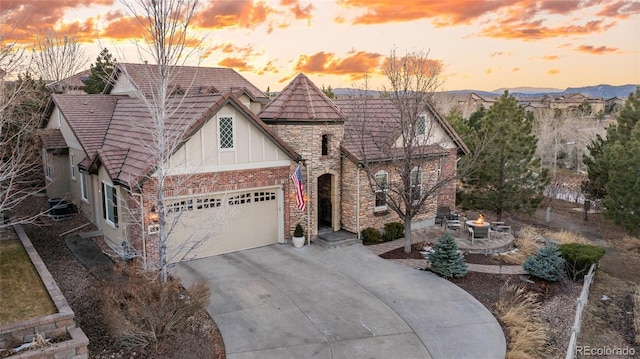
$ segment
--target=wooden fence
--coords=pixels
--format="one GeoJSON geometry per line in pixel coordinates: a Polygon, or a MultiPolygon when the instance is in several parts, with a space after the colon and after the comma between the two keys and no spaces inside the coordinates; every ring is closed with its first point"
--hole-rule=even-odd
{"type": "Polygon", "coordinates": [[[576,352],[577,343],[578,337],[580,331],[582,318],[583,309],[587,305],[588,299],[589,290],[590,286],[593,281],[595,273],[596,264],[592,264],[587,275],[584,278],[583,287],[580,296],[577,301],[577,306],[574,324],[571,329],[571,335],[570,340],[565,359],[574,359],[576,352]]]}

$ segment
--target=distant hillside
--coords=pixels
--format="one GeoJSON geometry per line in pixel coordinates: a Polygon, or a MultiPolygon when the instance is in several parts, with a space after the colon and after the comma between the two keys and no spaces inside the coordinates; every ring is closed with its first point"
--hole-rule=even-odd
{"type": "Polygon", "coordinates": [[[604,99],[608,99],[614,97],[626,98],[630,93],[635,91],[640,85],[634,85],[630,84],[626,85],[616,86],[601,84],[601,85],[582,87],[578,87],[574,88],[570,87],[563,92],[568,93],[581,93],[589,97],[603,97],[604,99]]]}
{"type": "MultiPolygon", "coordinates": [[[[484,97],[493,97],[503,94],[506,89],[509,93],[517,97],[521,97],[540,96],[546,94],[555,94],[580,93],[586,96],[607,99],[614,97],[626,98],[630,93],[635,91],[636,87],[640,86],[631,84],[616,86],[602,84],[600,85],[581,87],[570,87],[564,90],[553,88],[520,87],[510,88],[502,88],[489,92],[469,89],[445,91],[445,93],[452,94],[463,94],[474,93],[484,97]]],[[[346,88],[337,88],[333,90],[334,94],[340,97],[348,96],[353,90],[346,88]]],[[[380,91],[369,90],[369,94],[376,95],[380,91]]]]}
{"type": "Polygon", "coordinates": [[[503,88],[497,89],[492,91],[493,94],[499,94],[499,95],[503,94],[506,89],[510,92],[508,93],[530,94],[553,93],[562,93],[563,91],[562,89],[552,88],[547,88],[525,87],[516,87],[514,88],[503,88]]]}

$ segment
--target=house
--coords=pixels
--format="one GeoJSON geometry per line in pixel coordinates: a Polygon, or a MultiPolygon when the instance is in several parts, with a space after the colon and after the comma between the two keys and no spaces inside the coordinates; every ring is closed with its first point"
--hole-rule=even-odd
{"type": "MultiPolygon", "coordinates": [[[[170,88],[177,101],[166,124],[170,129],[169,136],[176,144],[161,166],[167,175],[165,199],[167,214],[177,223],[168,241],[173,255],[169,261],[213,255],[287,241],[297,223],[301,223],[313,238],[322,230],[358,232],[365,227],[382,227],[386,222],[399,220],[396,214],[384,208],[381,193],[365,185],[365,174],[358,168],[364,157],[376,154],[375,145],[364,153],[359,150],[358,124],[348,116],[353,111],[348,100],[332,101],[303,74],[298,75],[272,100],[232,69],[219,68],[180,67],[170,88]],[[302,168],[306,205],[305,212],[297,207],[290,176],[300,163],[302,168]],[[194,251],[186,253],[184,244],[194,238],[206,238],[194,251]]],[[[159,170],[149,158],[155,156],[150,115],[136,95],[152,96],[150,81],[155,66],[142,64],[118,64],[103,95],[54,94],[48,106],[42,123],[43,155],[48,198],[68,198],[102,231],[106,240],[116,249],[125,247],[135,249],[153,262],[157,260],[156,205],[155,191],[159,170]]],[[[430,108],[423,118],[437,127],[425,166],[419,173],[446,175],[454,173],[458,155],[467,152],[465,145],[435,109],[430,108]]],[[[416,219],[421,226],[433,225],[437,206],[455,204],[455,183],[440,189],[437,196],[416,219]]],[[[388,100],[378,99],[368,115],[372,118],[393,117],[394,108],[388,100]]],[[[383,169],[385,159],[377,158],[383,169]]]]}

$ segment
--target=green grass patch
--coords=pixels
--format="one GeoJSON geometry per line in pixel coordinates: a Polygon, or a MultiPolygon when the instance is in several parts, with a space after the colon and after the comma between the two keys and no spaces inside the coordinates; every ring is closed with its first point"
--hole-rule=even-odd
{"type": "Polygon", "coordinates": [[[16,322],[32,318],[56,313],[56,308],[29,257],[19,240],[1,240],[0,245],[0,304],[0,325],[16,322]]]}

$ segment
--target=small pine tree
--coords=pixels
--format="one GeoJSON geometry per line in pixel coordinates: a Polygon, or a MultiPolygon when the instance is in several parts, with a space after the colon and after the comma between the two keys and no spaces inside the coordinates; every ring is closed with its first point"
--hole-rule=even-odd
{"type": "Polygon", "coordinates": [[[467,272],[467,266],[462,255],[458,253],[458,248],[457,244],[449,232],[445,232],[440,238],[434,249],[434,251],[428,255],[428,258],[431,263],[431,271],[432,271],[446,278],[454,277],[456,278],[460,278],[465,276],[467,272]]]}
{"type": "Polygon", "coordinates": [[[562,278],[565,265],[565,261],[557,247],[553,245],[549,245],[538,250],[537,254],[529,257],[525,261],[522,268],[532,276],[549,281],[557,281],[562,278]]]}

